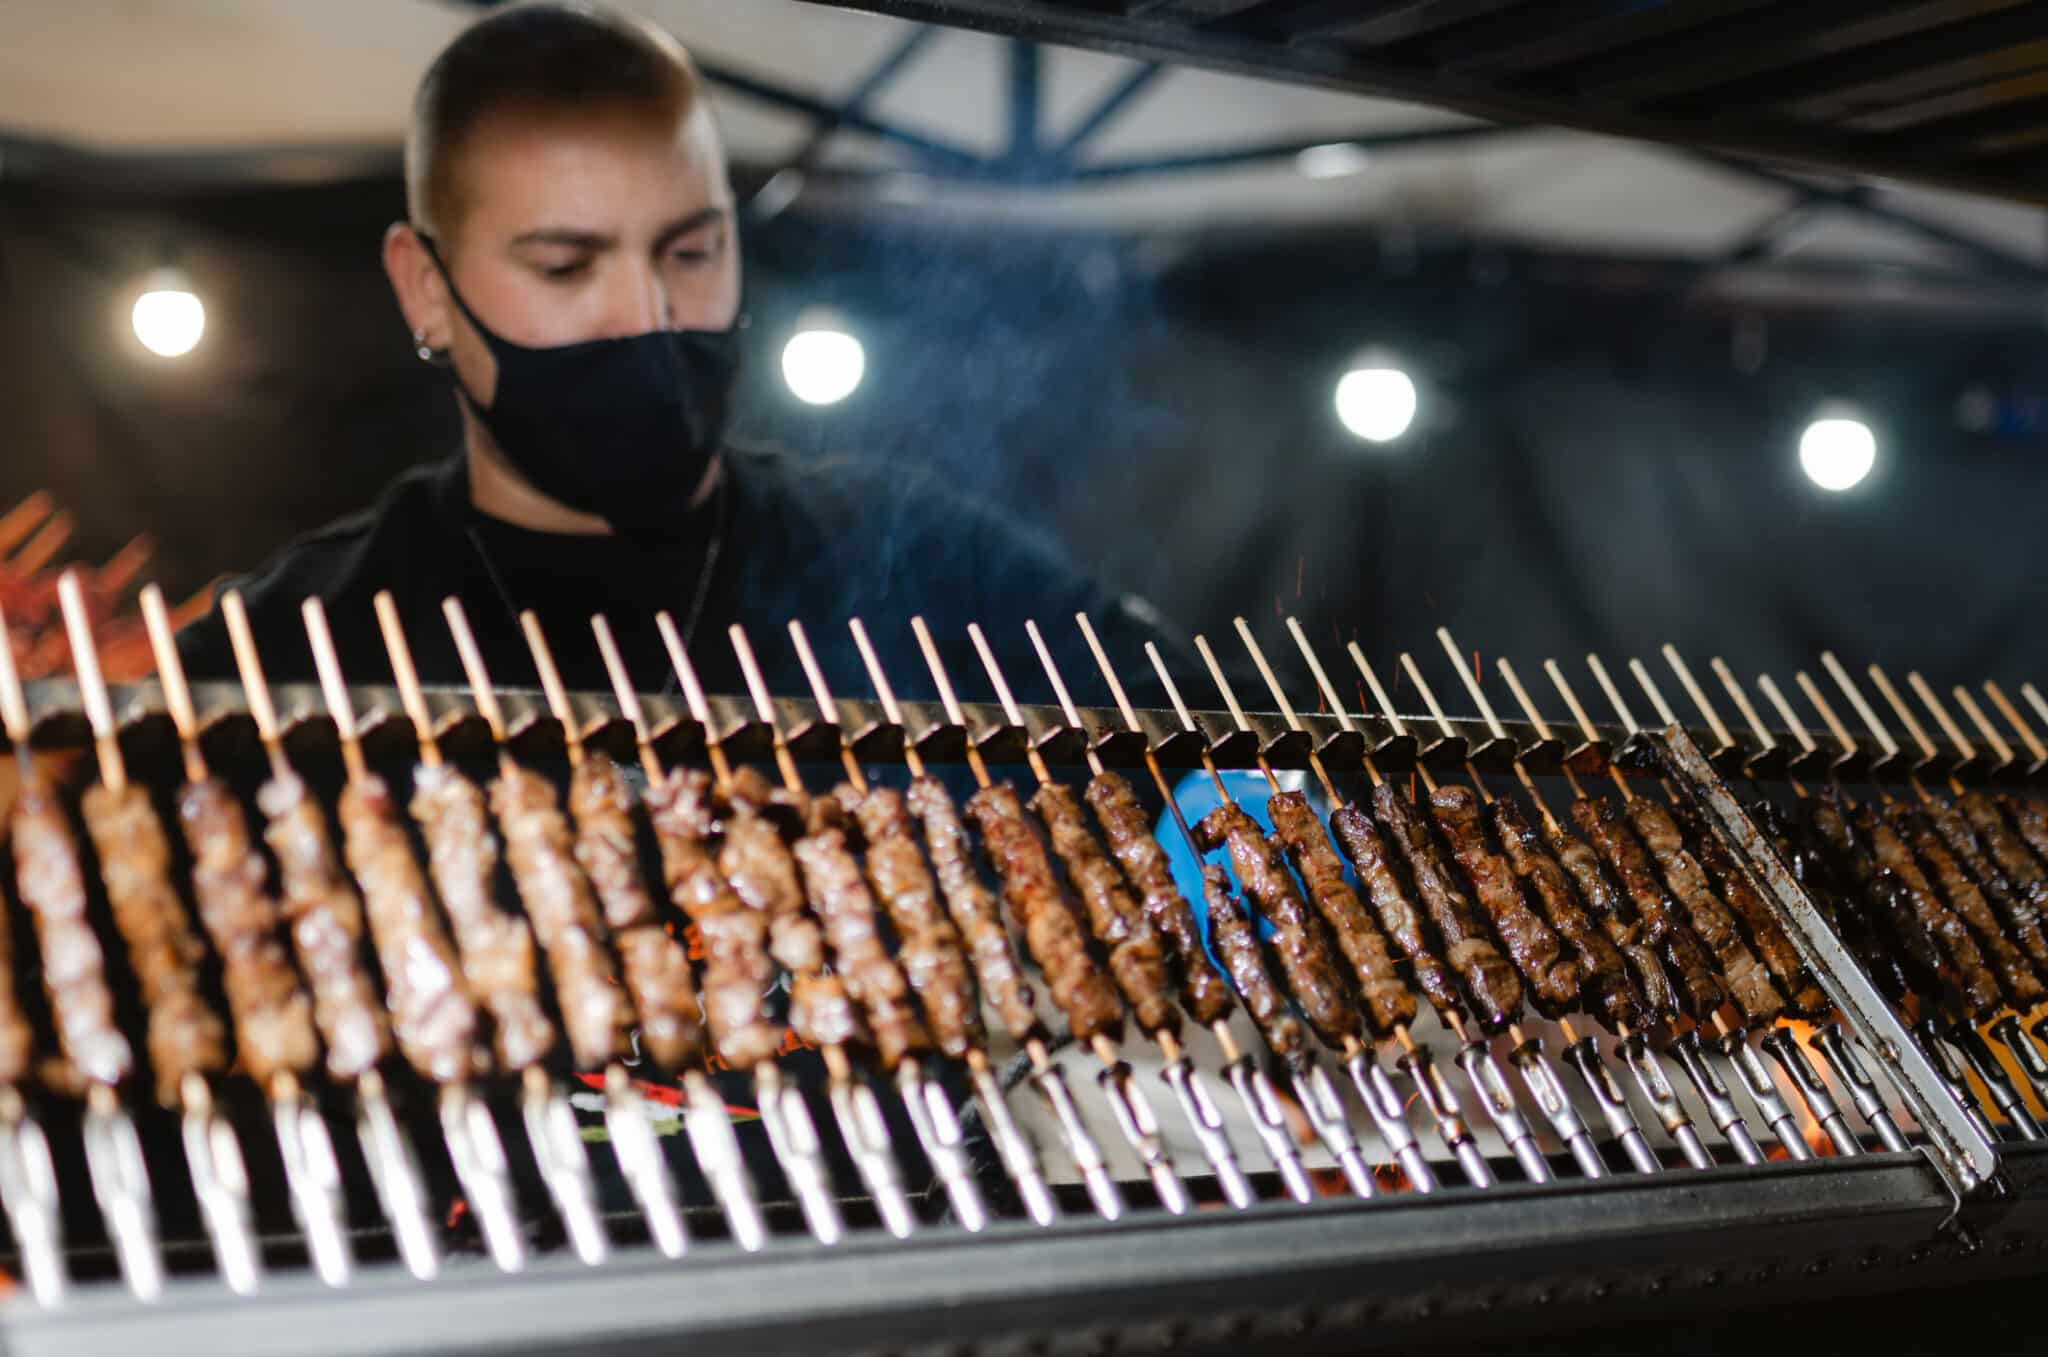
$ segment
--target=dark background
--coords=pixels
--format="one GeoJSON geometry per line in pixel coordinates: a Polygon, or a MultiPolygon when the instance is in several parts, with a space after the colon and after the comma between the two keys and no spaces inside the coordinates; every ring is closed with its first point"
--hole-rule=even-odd
{"type": "MultiPolygon", "coordinates": [[[[1485,654],[1647,656],[1661,641],[1784,677],[1827,647],[1948,682],[2048,672],[2036,548],[2048,496],[2048,338],[2037,288],[1911,299],[1894,288],[1828,285],[1733,301],[1689,262],[1539,254],[1468,239],[1361,232],[1072,234],[936,218],[907,205],[842,211],[809,202],[746,230],[751,337],[738,432],[796,450],[928,464],[1051,533],[1107,583],[1147,595],[1177,624],[1218,634],[1242,611],[1279,641],[1278,615],[1298,611],[1318,637],[1357,636],[1376,657],[1428,647],[1440,622],[1485,654]],[[832,305],[867,345],[867,382],[842,406],[810,411],[785,393],[777,358],[800,308],[832,305]],[[1345,433],[1330,406],[1334,380],[1367,343],[1391,347],[1423,388],[1423,416],[1402,443],[1374,448],[1345,433]],[[1879,432],[1879,468],[1856,491],[1833,497],[1807,484],[1795,461],[1798,433],[1828,400],[1852,401],[1879,432]]],[[[380,231],[402,211],[398,181],[384,178],[315,187],[163,192],[0,183],[0,507],[43,487],[80,518],[76,556],[99,559],[140,530],[156,539],[155,576],[176,596],[258,563],[286,539],[369,502],[392,473],[454,447],[457,427],[444,376],[417,363],[376,259],[380,231]],[[209,309],[205,341],[185,360],[156,360],[134,343],[125,312],[143,273],[164,258],[183,266],[209,309]]]]}

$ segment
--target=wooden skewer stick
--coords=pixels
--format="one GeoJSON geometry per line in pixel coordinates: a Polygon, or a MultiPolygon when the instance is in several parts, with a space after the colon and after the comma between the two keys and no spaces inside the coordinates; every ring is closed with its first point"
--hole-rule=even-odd
{"type": "MultiPolygon", "coordinates": [[[[359,1105],[358,1133],[366,1152],[377,1161],[379,1194],[408,1268],[423,1280],[437,1275],[440,1264],[438,1249],[427,1215],[427,1193],[410,1145],[391,1106],[381,1070],[374,1063],[354,1079],[359,1105]]],[[[274,778],[282,781],[296,777],[283,753],[280,726],[241,593],[231,590],[222,595],[220,604],[247,701],[274,778]]],[[[379,1026],[380,1056],[388,1049],[388,1038],[379,1026]]],[[[361,959],[358,955],[351,958],[360,975],[361,959]]]]}
{"type": "Polygon", "coordinates": [[[1965,686],[1958,684],[1952,687],[1951,695],[1976,727],[1980,735],[1990,747],[1997,761],[1993,766],[1994,773],[2007,767],[2015,760],[2016,754],[1991,722],[1965,686]]]}
{"type": "Polygon", "coordinates": [[[402,704],[413,726],[421,763],[430,769],[442,765],[442,754],[422,688],[392,594],[386,589],[375,596],[373,604],[400,694],[402,704]]]}
{"type": "Polygon", "coordinates": [[[78,574],[74,569],[65,571],[57,583],[60,605],[83,703],[93,735],[102,781],[116,794],[127,787],[127,773],[110,704],[109,694],[103,679],[78,574]]]}
{"type": "MultiPolygon", "coordinates": [[[[351,1268],[338,1178],[323,1182],[308,1171],[309,1165],[332,1161],[325,1131],[294,1073],[282,1069],[273,1076],[266,1091],[283,1151],[293,1209],[307,1236],[310,1259],[321,1280],[338,1287],[347,1281],[351,1268]]],[[[140,601],[167,709],[178,737],[187,783],[199,784],[211,777],[200,744],[197,720],[186,676],[175,643],[174,628],[161,590],[154,583],[143,588],[140,601]]]]}
{"type": "Polygon", "coordinates": [[[2048,760],[2048,748],[2021,714],[2000,686],[1995,681],[1987,680],[1983,683],[1984,690],[2000,713],[2018,734],[2037,764],[2048,760]]]}

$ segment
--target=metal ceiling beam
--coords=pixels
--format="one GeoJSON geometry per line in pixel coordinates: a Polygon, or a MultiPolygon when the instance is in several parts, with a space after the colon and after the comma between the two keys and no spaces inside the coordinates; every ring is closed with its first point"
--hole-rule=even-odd
{"type": "Polygon", "coordinates": [[[1041,168],[1040,132],[1043,107],[1042,53],[1037,44],[1023,39],[1011,39],[1007,45],[1008,81],[1008,146],[1005,158],[1013,173],[1029,178],[1041,168]]]}
{"type": "Polygon", "coordinates": [[[1794,192],[1812,205],[1842,209],[1907,232],[1933,244],[1962,253],[1988,272],[2039,280],[2048,277],[2048,262],[2016,254],[2002,247],[1879,201],[1868,186],[1850,185],[1835,187],[1819,185],[1748,162],[1708,152],[1687,152],[1689,158],[1739,176],[1794,192]]]}
{"type": "Polygon", "coordinates": [[[1096,182],[1243,167],[1294,159],[1306,150],[1341,144],[1369,151],[1385,151],[1496,138],[1543,129],[1497,124],[1462,125],[1358,134],[1340,134],[1210,148],[1199,148],[1075,166],[1070,176],[1077,182],[1096,182]]]}
{"type": "Polygon", "coordinates": [[[1161,63],[1149,62],[1136,65],[1121,81],[1103,96],[1091,110],[1081,118],[1053,153],[1061,159],[1071,162],[1085,145],[1123,115],[1137,98],[1151,87],[1166,69],[1161,63]]]}
{"type": "Polygon", "coordinates": [[[899,126],[857,108],[845,107],[823,98],[700,56],[696,63],[701,74],[712,83],[735,94],[823,122],[836,118],[840,128],[871,136],[911,151],[926,172],[986,178],[993,169],[992,163],[967,148],[899,126]]]}
{"type": "Polygon", "coordinates": [[[783,168],[802,170],[814,165],[834,135],[845,125],[848,117],[863,115],[874,100],[887,90],[936,39],[942,30],[927,25],[915,25],[899,43],[881,58],[827,116],[815,120],[811,136],[783,168]]]}

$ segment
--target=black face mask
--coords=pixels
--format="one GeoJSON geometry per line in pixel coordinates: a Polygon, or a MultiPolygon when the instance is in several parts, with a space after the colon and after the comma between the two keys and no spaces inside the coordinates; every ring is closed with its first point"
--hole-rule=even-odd
{"type": "Polygon", "coordinates": [[[489,329],[459,295],[432,239],[421,235],[457,306],[487,346],[498,368],[494,401],[487,409],[456,379],[461,395],[516,470],[541,492],[576,509],[602,517],[621,535],[654,542],[680,529],[722,440],[739,361],[739,325],[720,331],[666,330],[545,348],[518,345],[489,329]]]}

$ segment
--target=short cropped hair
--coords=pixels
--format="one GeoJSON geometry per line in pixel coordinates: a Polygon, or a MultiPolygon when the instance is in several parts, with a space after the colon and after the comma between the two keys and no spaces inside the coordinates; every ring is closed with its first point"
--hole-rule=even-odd
{"type": "Polygon", "coordinates": [[[701,80],[687,52],[673,36],[648,21],[588,4],[547,2],[516,5],[474,23],[445,48],[426,72],[416,92],[404,156],[408,211],[413,224],[434,233],[452,233],[465,207],[459,166],[466,139],[491,115],[512,108],[563,112],[603,105],[639,106],[686,116],[700,95],[701,80]]]}

